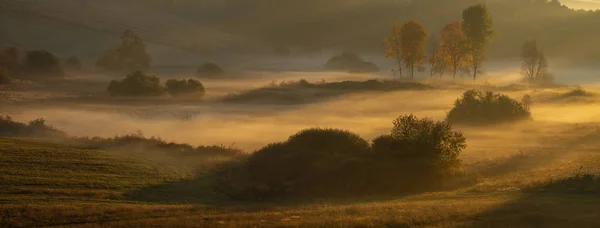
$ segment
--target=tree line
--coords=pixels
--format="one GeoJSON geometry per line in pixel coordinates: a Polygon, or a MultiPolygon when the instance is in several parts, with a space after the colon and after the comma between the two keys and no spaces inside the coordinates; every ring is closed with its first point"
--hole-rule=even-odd
{"type": "Polygon", "coordinates": [[[435,74],[443,75],[446,70],[450,70],[454,77],[459,73],[472,73],[474,81],[482,69],[483,63],[486,59],[486,48],[493,33],[492,28],[493,24],[491,16],[487,8],[484,4],[477,4],[464,10],[462,14],[463,22],[453,22],[443,27],[440,33],[439,38],[434,36],[431,39],[428,56],[425,53],[425,47],[427,43],[428,33],[424,26],[419,22],[415,20],[410,20],[401,25],[397,22],[392,26],[389,36],[384,39],[387,48],[384,55],[389,59],[394,59],[398,65],[398,72],[402,78],[405,71],[413,79],[415,70],[424,71],[424,63],[429,63],[431,77],[435,74]]]}
{"type": "MultiPolygon", "coordinates": [[[[395,23],[390,30],[390,34],[383,40],[386,45],[385,56],[396,61],[398,69],[392,70],[399,73],[401,80],[405,72],[413,80],[415,70],[424,71],[424,64],[429,64],[430,76],[439,75],[440,77],[446,73],[450,73],[455,78],[457,74],[471,74],[474,81],[482,71],[483,65],[487,58],[486,51],[491,38],[494,34],[492,18],[486,4],[478,4],[466,8],[462,13],[462,21],[451,22],[443,27],[438,36],[434,35],[428,37],[427,31],[421,23],[415,20],[409,20],[403,24],[395,23]],[[427,44],[427,53],[424,52],[427,44]]],[[[552,79],[548,71],[548,64],[543,50],[536,40],[524,42],[521,50],[522,72],[527,82],[546,82],[552,79]]]]}

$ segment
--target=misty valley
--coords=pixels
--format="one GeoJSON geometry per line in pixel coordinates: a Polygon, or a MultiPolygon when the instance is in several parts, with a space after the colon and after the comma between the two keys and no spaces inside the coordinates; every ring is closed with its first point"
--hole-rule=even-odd
{"type": "Polygon", "coordinates": [[[387,1],[340,0],[166,1],[66,0],[36,1],[0,0],[0,227],[600,227],[600,90],[598,84],[600,54],[594,22],[599,18],[595,3],[575,0],[495,1],[457,0],[387,1]]]}

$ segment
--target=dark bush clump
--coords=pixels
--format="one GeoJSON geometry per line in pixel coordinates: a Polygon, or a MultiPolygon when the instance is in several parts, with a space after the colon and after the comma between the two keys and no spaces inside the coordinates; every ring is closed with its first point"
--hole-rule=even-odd
{"type": "Polygon", "coordinates": [[[205,94],[205,89],[201,82],[197,80],[192,79],[184,80],[171,79],[166,82],[166,91],[172,96],[178,97],[191,95],[201,97],[205,94]]]}
{"type": "Polygon", "coordinates": [[[57,57],[47,51],[40,50],[36,51],[31,51],[27,52],[25,58],[23,66],[25,75],[29,79],[44,79],[61,78],[65,76],[64,70],[63,70],[57,57]]]}
{"type": "Polygon", "coordinates": [[[148,75],[140,71],[136,71],[126,76],[126,78],[120,81],[116,80],[112,80],[109,84],[107,90],[111,96],[161,96],[164,92],[164,88],[160,85],[160,80],[157,76],[148,75]]]}
{"type": "Polygon", "coordinates": [[[326,66],[329,70],[343,71],[356,72],[379,72],[379,68],[376,64],[364,60],[356,54],[347,52],[340,55],[332,57],[327,63],[326,66]]]}
{"type": "Polygon", "coordinates": [[[456,100],[454,107],[447,115],[447,121],[456,124],[491,124],[516,121],[527,120],[531,119],[531,115],[524,105],[517,101],[505,95],[499,94],[495,94],[491,92],[483,92],[474,90],[470,90],[465,92],[461,98],[456,100]]]}
{"type": "Polygon", "coordinates": [[[302,131],[292,136],[285,142],[272,144],[254,153],[245,164],[250,183],[250,189],[254,195],[263,197],[291,195],[298,196],[316,196],[340,193],[361,180],[353,180],[353,176],[347,173],[347,167],[357,161],[361,161],[371,153],[369,143],[356,134],[346,131],[334,129],[320,129],[316,128],[302,131]]]}
{"type": "Polygon", "coordinates": [[[225,71],[218,65],[214,63],[207,63],[198,68],[197,73],[198,77],[206,77],[208,78],[221,76],[225,74],[225,71]]]}
{"type": "Polygon", "coordinates": [[[11,117],[7,116],[0,116],[0,136],[10,136],[15,137],[19,136],[32,137],[66,137],[66,133],[57,129],[50,125],[46,125],[46,120],[42,118],[30,121],[28,124],[13,121],[11,117]]]}
{"type": "Polygon", "coordinates": [[[454,131],[448,122],[437,122],[427,119],[419,119],[412,115],[400,116],[395,122],[391,134],[382,136],[374,140],[372,145],[356,134],[347,131],[334,129],[310,129],[302,131],[292,136],[285,142],[271,144],[253,153],[245,162],[221,176],[217,189],[226,195],[245,198],[312,197],[322,197],[333,196],[337,197],[382,194],[396,194],[442,187],[446,180],[459,172],[461,163],[457,156],[466,146],[465,139],[460,132],[454,131]]]}

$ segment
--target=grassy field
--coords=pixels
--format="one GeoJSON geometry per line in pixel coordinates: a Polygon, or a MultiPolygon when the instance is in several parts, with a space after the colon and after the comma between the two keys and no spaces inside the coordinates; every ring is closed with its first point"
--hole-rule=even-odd
{"type": "MultiPolygon", "coordinates": [[[[582,166],[599,168],[600,159],[594,155],[569,159],[550,159],[548,154],[510,157],[504,160],[470,166],[486,172],[477,185],[446,192],[438,192],[391,198],[340,200],[333,199],[303,203],[293,202],[262,203],[242,202],[225,199],[210,190],[210,178],[193,177],[194,173],[190,167],[172,165],[142,156],[94,149],[84,145],[76,145],[37,139],[17,138],[0,138],[0,227],[34,227],[47,226],[70,227],[324,227],[600,227],[597,214],[600,209],[600,191],[597,179],[578,176],[582,166]],[[523,168],[510,170],[501,169],[503,164],[523,168]],[[541,160],[548,162],[538,165],[533,161],[541,160]]],[[[596,147],[571,148],[592,154],[596,147]]]]}

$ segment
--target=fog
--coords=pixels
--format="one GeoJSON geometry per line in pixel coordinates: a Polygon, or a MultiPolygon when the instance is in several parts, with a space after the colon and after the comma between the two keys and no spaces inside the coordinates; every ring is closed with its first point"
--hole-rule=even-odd
{"type": "MultiPolygon", "coordinates": [[[[49,123],[73,136],[95,136],[108,137],[141,131],[147,136],[155,136],[171,141],[196,145],[219,145],[232,146],[251,152],[273,142],[283,141],[289,136],[303,129],[314,127],[346,129],[357,133],[369,140],[389,132],[393,120],[401,114],[413,114],[438,120],[443,120],[456,99],[467,89],[491,84],[498,85],[507,85],[518,82],[520,76],[517,70],[491,70],[508,68],[493,64],[481,80],[474,82],[467,77],[458,79],[462,84],[437,82],[437,89],[421,91],[407,91],[380,93],[362,93],[344,96],[304,105],[265,105],[227,104],[219,102],[217,98],[230,93],[237,93],[267,85],[273,81],[298,80],[302,78],[315,82],[319,81],[364,80],[375,78],[390,78],[385,72],[377,75],[318,72],[258,72],[241,80],[218,80],[206,81],[208,101],[191,104],[176,104],[168,105],[142,104],[136,105],[88,104],[77,102],[69,104],[37,105],[33,103],[9,110],[12,117],[20,122],[44,117],[49,123]]],[[[543,138],[559,134],[573,124],[600,122],[600,107],[590,102],[558,103],[542,102],[532,107],[533,123],[508,125],[495,128],[459,128],[467,135],[469,147],[462,156],[468,160],[490,158],[517,153],[524,148],[541,146],[543,138]]],[[[518,100],[527,92],[541,98],[568,91],[561,88],[523,91],[502,91],[508,95],[518,100]]],[[[594,91],[592,82],[590,86],[582,84],[587,91],[594,91]]]]}

